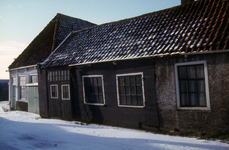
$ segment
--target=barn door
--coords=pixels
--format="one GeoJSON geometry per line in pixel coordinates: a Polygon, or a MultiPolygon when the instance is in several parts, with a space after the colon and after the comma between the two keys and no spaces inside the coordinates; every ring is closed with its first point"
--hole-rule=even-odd
{"type": "Polygon", "coordinates": [[[11,106],[12,109],[16,109],[16,86],[13,86],[13,95],[12,99],[11,106]]]}
{"type": "Polygon", "coordinates": [[[29,87],[28,88],[28,111],[31,112],[39,114],[39,100],[38,91],[38,87],[36,86],[31,86],[29,87]]]}

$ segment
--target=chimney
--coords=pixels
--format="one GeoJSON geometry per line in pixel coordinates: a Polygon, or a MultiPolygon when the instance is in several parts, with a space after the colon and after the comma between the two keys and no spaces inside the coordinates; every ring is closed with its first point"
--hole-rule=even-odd
{"type": "Polygon", "coordinates": [[[184,5],[190,3],[195,1],[193,0],[181,0],[181,5],[184,5]]]}

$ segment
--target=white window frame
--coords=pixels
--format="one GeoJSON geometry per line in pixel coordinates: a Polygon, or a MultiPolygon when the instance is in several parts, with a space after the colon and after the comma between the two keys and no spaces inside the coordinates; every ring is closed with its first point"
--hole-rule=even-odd
{"type": "Polygon", "coordinates": [[[58,99],[58,94],[59,96],[58,90],[58,85],[56,84],[51,84],[50,87],[50,97],[53,99],[58,99]],[[57,97],[52,97],[52,86],[53,86],[57,87],[57,97]]]}
{"type": "Polygon", "coordinates": [[[69,84],[63,84],[65,85],[61,85],[61,88],[62,100],[70,100],[70,88],[69,84]],[[63,98],[63,87],[66,86],[68,87],[68,98],[63,98]]]}
{"type": "Polygon", "coordinates": [[[145,106],[145,98],[144,83],[144,77],[143,72],[137,72],[135,73],[119,74],[116,75],[116,83],[117,93],[117,97],[118,107],[125,107],[140,108],[144,108],[145,106]],[[142,106],[126,105],[122,105],[120,104],[119,95],[119,88],[118,81],[118,77],[127,76],[134,76],[137,75],[141,75],[142,87],[142,96],[143,104],[142,106]]]}
{"type": "Polygon", "coordinates": [[[92,105],[103,106],[105,105],[105,97],[104,86],[103,75],[83,75],[82,78],[83,92],[84,104],[92,105]],[[88,103],[86,102],[85,89],[84,82],[84,78],[85,78],[87,77],[91,78],[92,77],[101,77],[102,85],[102,89],[103,99],[103,103],[88,103]]]}
{"type": "Polygon", "coordinates": [[[38,86],[38,75],[36,74],[29,74],[29,83],[25,85],[28,86],[38,86]],[[33,76],[37,76],[37,82],[36,83],[32,83],[31,79],[32,81],[31,77],[33,76]]]}
{"type": "Polygon", "coordinates": [[[177,63],[174,64],[175,72],[175,77],[176,93],[177,105],[177,109],[192,110],[210,110],[210,100],[209,91],[208,76],[207,65],[206,61],[195,61],[193,62],[177,63]],[[180,103],[180,90],[179,86],[178,71],[178,66],[196,65],[200,65],[198,64],[203,64],[204,66],[205,85],[206,101],[206,107],[182,107],[180,103]]]}

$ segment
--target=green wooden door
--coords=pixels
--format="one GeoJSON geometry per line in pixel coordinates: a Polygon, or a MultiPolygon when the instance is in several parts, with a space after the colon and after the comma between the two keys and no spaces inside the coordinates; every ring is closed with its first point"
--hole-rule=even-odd
{"type": "Polygon", "coordinates": [[[38,91],[38,87],[36,86],[29,86],[28,89],[28,111],[31,112],[39,114],[39,100],[38,91]]]}

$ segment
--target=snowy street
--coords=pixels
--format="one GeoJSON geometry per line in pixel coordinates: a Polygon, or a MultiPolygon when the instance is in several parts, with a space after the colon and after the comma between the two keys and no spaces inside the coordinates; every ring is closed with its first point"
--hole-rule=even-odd
{"type": "Polygon", "coordinates": [[[181,150],[192,149],[199,150],[208,149],[212,150],[219,149],[229,149],[229,144],[223,143],[217,141],[199,140],[195,138],[187,138],[175,136],[156,134],[149,132],[123,128],[92,124],[88,125],[84,124],[78,124],[74,121],[66,121],[55,119],[43,119],[39,118],[39,115],[31,113],[19,111],[15,111],[3,112],[2,106],[7,104],[7,102],[0,102],[0,150],[13,150],[20,149],[18,150],[35,149],[45,149],[52,150],[50,149],[69,150],[81,149],[108,150],[132,150],[165,149],[170,149],[181,150]]]}

